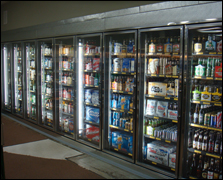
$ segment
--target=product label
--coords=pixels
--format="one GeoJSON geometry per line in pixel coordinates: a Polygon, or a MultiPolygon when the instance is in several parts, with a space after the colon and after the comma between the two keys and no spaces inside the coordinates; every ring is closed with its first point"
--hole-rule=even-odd
{"type": "Polygon", "coordinates": [[[217,42],[217,52],[222,52],[222,39],[221,41],[217,42]]]}
{"type": "Polygon", "coordinates": [[[199,124],[202,125],[203,125],[204,122],[203,121],[204,117],[203,114],[200,113],[199,116],[199,124]]]}
{"type": "Polygon", "coordinates": [[[193,148],[196,149],[197,147],[197,141],[193,140],[193,148]]]}
{"type": "Polygon", "coordinates": [[[180,51],[180,44],[174,44],[173,47],[173,53],[179,53],[180,51]]]}
{"type": "Polygon", "coordinates": [[[193,100],[200,100],[201,98],[201,93],[196,91],[193,91],[193,100]]]}
{"type": "Polygon", "coordinates": [[[149,47],[149,53],[155,53],[155,44],[150,44],[149,47]]]}
{"type": "Polygon", "coordinates": [[[214,175],[214,179],[219,179],[219,173],[214,173],[213,177],[214,175]]]}
{"type": "Polygon", "coordinates": [[[194,51],[197,53],[201,51],[202,49],[202,44],[200,43],[195,43],[194,47],[194,51]]]}
{"type": "Polygon", "coordinates": [[[208,172],[207,179],[213,179],[213,172],[209,171],[208,172]]]}
{"type": "Polygon", "coordinates": [[[157,52],[162,52],[163,50],[163,45],[157,45],[157,52]]]}
{"type": "Polygon", "coordinates": [[[202,143],[202,151],[207,151],[207,143],[202,143]]]}
{"type": "Polygon", "coordinates": [[[203,179],[207,179],[207,172],[202,172],[202,177],[203,179]]]}

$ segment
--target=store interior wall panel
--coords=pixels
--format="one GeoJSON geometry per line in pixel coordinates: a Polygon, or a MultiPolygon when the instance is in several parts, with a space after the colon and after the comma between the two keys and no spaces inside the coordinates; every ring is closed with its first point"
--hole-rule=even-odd
{"type": "Polygon", "coordinates": [[[121,16],[120,17],[106,18],[105,21],[105,29],[127,28],[130,27],[145,27],[162,25],[166,25],[170,22],[173,22],[180,23],[180,21],[199,21],[214,17],[217,18],[222,18],[222,2],[219,2],[215,3],[211,3],[193,6],[189,6],[163,10],[147,12],[137,14],[121,16]]]}
{"type": "Polygon", "coordinates": [[[197,5],[198,3],[198,1],[167,1],[169,2],[155,3],[157,4],[144,5],[140,6],[140,12],[153,11],[161,10],[163,9],[167,9],[181,7],[186,6],[197,5]]]}
{"type": "Polygon", "coordinates": [[[132,7],[134,8],[129,8],[125,9],[117,10],[106,12],[105,15],[106,18],[120,16],[131,14],[134,14],[139,13],[139,7],[132,7]]]}

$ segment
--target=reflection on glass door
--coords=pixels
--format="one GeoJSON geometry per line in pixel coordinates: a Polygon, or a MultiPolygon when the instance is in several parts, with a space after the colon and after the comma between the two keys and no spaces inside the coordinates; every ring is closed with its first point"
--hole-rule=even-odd
{"type": "Polygon", "coordinates": [[[3,70],[4,74],[2,74],[3,78],[4,85],[3,94],[3,109],[7,110],[11,112],[11,82],[12,84],[11,77],[11,45],[9,44],[4,44],[2,48],[3,66],[3,70]]]}
{"type": "Polygon", "coordinates": [[[22,116],[23,112],[23,77],[23,59],[22,48],[21,43],[17,43],[13,45],[14,49],[14,113],[15,113],[22,116]]]}
{"type": "Polygon", "coordinates": [[[158,168],[162,171],[162,169],[169,171],[170,176],[177,177],[177,163],[179,151],[179,138],[181,106],[181,96],[180,92],[182,72],[182,37],[183,29],[181,25],[180,27],[168,28],[161,28],[142,30],[140,33],[140,52],[141,72],[139,97],[140,101],[139,114],[139,147],[136,147],[139,149],[138,160],[146,165],[152,165],[158,168]]]}
{"type": "Polygon", "coordinates": [[[82,36],[77,38],[78,47],[78,53],[77,76],[77,108],[78,140],[83,140],[88,143],[95,146],[95,147],[100,148],[101,140],[101,123],[102,119],[101,112],[101,69],[101,45],[102,47],[101,39],[101,35],[97,35],[93,36],[82,36]]]}
{"type": "Polygon", "coordinates": [[[27,94],[26,92],[27,106],[26,104],[27,108],[26,117],[35,121],[36,121],[36,94],[37,96],[36,89],[36,68],[35,53],[36,55],[35,48],[35,42],[31,42],[29,43],[25,43],[25,47],[26,69],[26,86],[27,94]]]}
{"type": "Polygon", "coordinates": [[[72,137],[74,136],[74,114],[73,116],[74,110],[74,58],[74,52],[73,41],[73,37],[69,38],[55,39],[56,45],[56,62],[58,66],[59,64],[59,72],[57,67],[57,74],[59,74],[59,89],[57,89],[57,93],[59,90],[59,102],[58,100],[59,106],[59,110],[58,114],[59,114],[58,118],[59,122],[58,131],[63,133],[64,134],[69,136],[72,137]]]}
{"type": "Polygon", "coordinates": [[[52,40],[44,40],[46,41],[41,41],[41,52],[40,56],[41,60],[40,59],[41,65],[41,96],[42,94],[41,103],[41,111],[42,119],[41,123],[46,126],[49,127],[53,128],[54,124],[54,106],[53,108],[54,102],[54,76],[53,70],[54,66],[53,61],[52,44],[52,40]]]}
{"type": "Polygon", "coordinates": [[[136,104],[136,67],[137,63],[136,58],[136,50],[137,48],[135,44],[136,40],[136,32],[134,31],[132,32],[124,32],[106,34],[104,37],[105,55],[104,63],[105,75],[105,108],[104,125],[105,133],[103,134],[104,140],[103,149],[108,151],[116,155],[129,159],[129,158],[133,159],[134,155],[133,146],[134,148],[135,141],[134,137],[135,131],[136,114],[135,110],[136,104]]]}

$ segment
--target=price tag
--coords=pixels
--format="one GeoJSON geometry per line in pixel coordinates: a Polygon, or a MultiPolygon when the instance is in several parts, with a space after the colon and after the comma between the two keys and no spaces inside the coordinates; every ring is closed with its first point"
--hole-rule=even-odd
{"type": "Polygon", "coordinates": [[[127,129],[125,129],[123,130],[129,132],[129,130],[127,129]]]}
{"type": "Polygon", "coordinates": [[[216,52],[209,52],[209,54],[216,54],[216,52]]]}
{"type": "Polygon", "coordinates": [[[201,104],[200,103],[199,101],[193,101],[193,103],[201,104]]]}
{"type": "Polygon", "coordinates": [[[113,72],[114,74],[118,74],[118,72],[113,72]]]}
{"type": "Polygon", "coordinates": [[[117,90],[113,90],[113,92],[119,92],[117,90]]]}
{"type": "Polygon", "coordinates": [[[162,53],[157,53],[157,55],[162,55],[162,53]]]}
{"type": "Polygon", "coordinates": [[[154,119],[159,119],[159,117],[154,117],[154,119]]]}
{"type": "Polygon", "coordinates": [[[131,73],[131,75],[135,75],[137,73],[131,73]]]}
{"type": "Polygon", "coordinates": [[[215,157],[216,158],[220,158],[220,156],[215,155],[207,153],[205,154],[208,156],[215,157]]]}
{"type": "Polygon", "coordinates": [[[166,141],[165,142],[170,143],[172,142],[168,140],[164,140],[166,141]]]}
{"type": "Polygon", "coordinates": [[[154,97],[154,95],[149,95],[149,97],[154,97]]]}
{"type": "Polygon", "coordinates": [[[155,74],[151,74],[151,76],[158,76],[155,74]]]}
{"type": "Polygon", "coordinates": [[[174,120],[171,121],[174,123],[178,123],[178,121],[174,120]]]}
{"type": "Polygon", "coordinates": [[[97,107],[97,105],[96,104],[92,105],[97,107]]]}
{"type": "Polygon", "coordinates": [[[201,76],[195,76],[195,78],[200,79],[201,79],[201,76]]]}
{"type": "Polygon", "coordinates": [[[218,54],[222,54],[222,52],[218,52],[218,54]]]}
{"type": "Polygon", "coordinates": [[[128,92],[128,94],[134,94],[132,92],[128,92]]]}
{"type": "Polygon", "coordinates": [[[201,154],[201,151],[194,150],[195,153],[197,153],[201,154]]]}
{"type": "Polygon", "coordinates": [[[164,75],[159,75],[160,77],[164,77],[164,75]]]}
{"type": "Polygon", "coordinates": [[[178,101],[178,98],[174,98],[174,100],[178,101]]]}
{"type": "Polygon", "coordinates": [[[170,78],[171,76],[172,75],[167,75],[165,76],[170,78]]]}
{"type": "Polygon", "coordinates": [[[157,163],[156,162],[152,162],[152,164],[157,165],[157,163]]]}
{"type": "Polygon", "coordinates": [[[170,53],[165,53],[165,55],[170,55],[170,53]]]}
{"type": "Polygon", "coordinates": [[[89,121],[89,123],[92,123],[92,121],[89,121]]]}
{"type": "Polygon", "coordinates": [[[156,140],[161,140],[161,138],[156,138],[156,140]]]}
{"type": "Polygon", "coordinates": [[[127,74],[124,72],[122,72],[122,74],[127,74]]]}
{"type": "Polygon", "coordinates": [[[120,112],[124,112],[124,110],[120,110],[120,112]]]}
{"type": "Polygon", "coordinates": [[[93,87],[93,85],[90,85],[90,87],[93,87]]]}
{"type": "Polygon", "coordinates": [[[203,104],[205,104],[209,105],[211,104],[207,102],[203,102],[203,104]]]}
{"type": "Polygon", "coordinates": [[[203,52],[197,52],[199,53],[195,53],[198,54],[203,54],[203,52]]]}
{"type": "Polygon", "coordinates": [[[178,55],[178,53],[173,53],[174,55],[178,55]]]}
{"type": "Polygon", "coordinates": [[[206,77],[206,79],[214,79],[211,77],[206,77]]]}
{"type": "Polygon", "coordinates": [[[178,78],[178,76],[172,76],[172,78],[178,78]]]}
{"type": "Polygon", "coordinates": [[[130,156],[132,156],[132,154],[130,153],[127,154],[130,156]]]}
{"type": "Polygon", "coordinates": [[[118,151],[118,149],[116,148],[113,149],[116,151],[118,151]]]}
{"type": "Polygon", "coordinates": [[[65,132],[67,133],[66,129],[65,132]]]}
{"type": "Polygon", "coordinates": [[[155,137],[151,136],[150,137],[151,139],[155,139],[155,137]]]}
{"type": "Polygon", "coordinates": [[[123,91],[119,91],[119,93],[123,93],[123,91]]]}
{"type": "Polygon", "coordinates": [[[73,135],[74,135],[74,133],[70,133],[73,135]]]}
{"type": "Polygon", "coordinates": [[[133,131],[130,132],[133,133],[133,131]]]}
{"type": "Polygon", "coordinates": [[[215,80],[222,80],[222,78],[215,78],[215,80]]]}
{"type": "Polygon", "coordinates": [[[175,169],[173,168],[170,169],[173,171],[175,171],[175,169]]]}
{"type": "Polygon", "coordinates": [[[86,105],[91,105],[88,103],[86,103],[86,105]]]}
{"type": "Polygon", "coordinates": [[[219,103],[216,103],[213,105],[218,106],[223,106],[219,103]]]}
{"type": "Polygon", "coordinates": [[[91,141],[91,139],[88,139],[88,141],[91,141]]]}
{"type": "Polygon", "coordinates": [[[98,71],[94,71],[92,72],[96,72],[98,71]]]}
{"type": "Polygon", "coordinates": [[[165,97],[165,99],[170,99],[170,97],[165,97]]]}

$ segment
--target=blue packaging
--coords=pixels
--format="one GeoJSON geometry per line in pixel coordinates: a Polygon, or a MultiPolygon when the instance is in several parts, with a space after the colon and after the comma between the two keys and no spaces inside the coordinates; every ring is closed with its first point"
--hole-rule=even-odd
{"type": "Polygon", "coordinates": [[[135,59],[133,58],[131,58],[130,63],[131,61],[130,67],[131,65],[130,72],[134,73],[132,72],[135,72],[135,66],[134,68],[135,59]]]}
{"type": "Polygon", "coordinates": [[[87,103],[91,103],[92,94],[92,90],[88,89],[85,89],[85,102],[87,103]]]}
{"type": "Polygon", "coordinates": [[[123,58],[123,62],[122,69],[123,72],[130,72],[130,58],[123,58]]]}
{"type": "Polygon", "coordinates": [[[128,46],[127,44],[127,53],[133,53],[133,45],[130,39],[128,46]]]}
{"type": "Polygon", "coordinates": [[[100,112],[99,108],[92,107],[86,106],[86,120],[91,121],[97,123],[99,123],[100,119],[99,118],[99,114],[100,112]]]}
{"type": "Polygon", "coordinates": [[[91,99],[92,104],[100,105],[99,104],[99,90],[92,90],[91,99]]]}
{"type": "Polygon", "coordinates": [[[110,114],[109,121],[110,119],[109,124],[112,125],[113,125],[113,111],[111,111],[110,114]]]}

